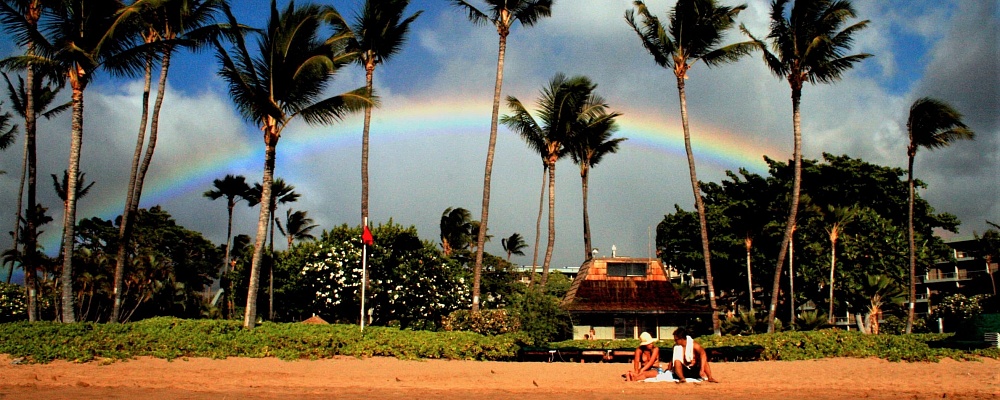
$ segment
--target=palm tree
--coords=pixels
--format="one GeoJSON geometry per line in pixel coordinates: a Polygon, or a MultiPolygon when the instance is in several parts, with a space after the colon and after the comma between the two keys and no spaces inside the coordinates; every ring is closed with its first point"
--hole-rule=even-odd
{"type": "Polygon", "coordinates": [[[931,98],[925,97],[917,100],[911,105],[907,125],[909,144],[907,148],[908,160],[908,186],[909,190],[908,213],[909,268],[910,274],[908,315],[905,333],[911,333],[915,315],[916,289],[916,266],[914,221],[914,189],[913,170],[914,160],[918,149],[922,147],[930,150],[948,146],[956,140],[969,139],[974,139],[974,132],[961,121],[963,115],[945,102],[931,98]]]}
{"type": "Polygon", "coordinates": [[[232,236],[232,231],[233,211],[236,204],[242,200],[249,200],[251,187],[246,183],[245,177],[241,175],[235,176],[231,174],[227,174],[223,179],[215,179],[213,182],[214,189],[203,192],[203,196],[212,200],[216,200],[220,198],[225,197],[227,201],[227,210],[228,214],[226,243],[224,249],[225,254],[224,258],[223,271],[227,271],[230,268],[229,259],[230,240],[232,236]]]}
{"type": "Polygon", "coordinates": [[[547,184],[547,178],[548,164],[547,159],[544,153],[538,153],[542,158],[542,177],[540,190],[538,214],[536,221],[536,232],[533,250],[533,255],[531,267],[531,273],[529,277],[529,287],[534,286],[534,278],[537,265],[540,238],[541,224],[544,207],[545,191],[547,184]]]}
{"type": "Polygon", "coordinates": [[[589,100],[598,99],[591,96],[596,85],[583,75],[569,78],[562,74],[557,74],[541,92],[541,97],[538,101],[539,113],[544,125],[540,125],[517,98],[512,96],[507,97],[508,106],[512,111],[512,115],[503,115],[501,122],[524,139],[530,148],[543,156],[547,164],[548,178],[548,241],[544,260],[541,284],[546,285],[555,239],[555,172],[556,162],[567,154],[565,142],[573,140],[574,130],[579,128],[584,118],[591,118],[607,109],[605,104],[590,104],[589,100]]]}
{"type": "Polygon", "coordinates": [[[691,146],[685,87],[685,81],[692,66],[700,60],[710,67],[738,60],[752,49],[752,44],[748,42],[719,47],[726,31],[733,27],[736,16],[745,9],[746,5],[733,7],[719,6],[715,0],[680,0],[669,14],[669,27],[663,27],[658,18],[651,14],[642,1],[634,1],[642,20],[642,26],[637,25],[633,10],[626,11],[626,19],[659,66],[673,70],[679,94],[681,118],[692,189],[699,218],[702,249],[712,315],[713,329],[716,336],[721,336],[721,327],[716,302],[711,263],[706,215],[696,172],[695,162],[691,146]]]}
{"type": "MultiPolygon", "coordinates": [[[[53,3],[43,0],[2,0],[0,4],[0,21],[5,31],[12,33],[18,45],[26,48],[23,63],[12,60],[11,64],[19,64],[25,71],[23,114],[24,118],[27,188],[27,203],[24,234],[25,238],[24,243],[26,249],[37,249],[37,224],[39,216],[32,214],[36,210],[37,178],[36,133],[37,109],[44,108],[34,104],[39,96],[34,94],[43,75],[60,80],[61,69],[51,63],[40,63],[36,61],[36,48],[39,41],[45,42],[38,29],[38,23],[41,18],[43,9],[53,3]]],[[[36,285],[35,280],[39,260],[36,256],[36,251],[25,251],[24,258],[20,261],[25,273],[28,290],[28,313],[29,321],[36,321],[38,317],[35,292],[36,285]]],[[[3,61],[4,66],[9,65],[7,60],[3,61]]]]}
{"type": "MultiPolygon", "coordinates": [[[[348,36],[340,34],[320,38],[320,31],[325,23],[343,20],[333,7],[309,4],[298,8],[292,2],[281,13],[272,0],[267,28],[258,44],[257,54],[252,57],[243,35],[234,35],[231,51],[215,40],[221,67],[220,74],[229,85],[231,97],[245,119],[259,126],[264,134],[265,153],[260,204],[270,204],[272,200],[272,187],[277,143],[284,128],[297,116],[311,124],[330,124],[341,120],[349,114],[361,111],[372,102],[364,88],[325,98],[321,97],[340,69],[355,60],[356,54],[344,51],[348,36]]],[[[271,215],[268,207],[261,207],[252,261],[244,326],[249,329],[255,326],[257,314],[256,303],[261,264],[268,225],[271,215]]],[[[230,11],[225,10],[231,26],[239,25],[230,11]]]]}
{"type": "Polygon", "coordinates": [[[524,249],[528,247],[524,241],[522,236],[518,233],[513,233],[510,237],[501,239],[501,243],[504,250],[507,254],[507,261],[509,262],[512,254],[515,255],[524,256],[523,248],[524,249]]]}
{"type": "MultiPolygon", "coordinates": [[[[62,87],[51,82],[43,86],[35,79],[35,88],[29,89],[23,77],[18,76],[16,87],[6,73],[1,73],[7,85],[9,99],[13,105],[14,111],[26,121],[31,119],[33,125],[39,115],[48,119],[70,108],[71,104],[67,102],[49,109],[49,107],[62,87]],[[32,106],[32,111],[35,115],[29,119],[27,107],[29,102],[32,106]],[[27,97],[31,92],[33,99],[29,101],[27,97]]],[[[28,133],[26,128],[25,140],[16,210],[15,227],[13,234],[14,249],[17,253],[17,247],[21,240],[21,232],[27,232],[27,227],[21,230],[21,219],[22,203],[26,179],[33,183],[29,189],[32,193],[31,197],[34,198],[34,185],[35,179],[34,160],[29,164],[29,158],[35,155],[33,135],[29,147],[28,133]]],[[[34,311],[36,298],[28,297],[29,309],[34,311]]],[[[27,266],[24,259],[20,259],[23,270],[27,266]]],[[[30,316],[28,320],[33,321],[36,316],[30,316]]],[[[9,274],[7,280],[9,284],[11,278],[9,274]]],[[[32,230],[36,226],[33,221],[32,230]]],[[[8,272],[13,273],[13,268],[8,272]]]]}
{"type": "Polygon", "coordinates": [[[853,221],[857,214],[857,209],[850,207],[836,207],[828,204],[827,211],[824,216],[827,220],[828,225],[825,229],[828,235],[830,243],[831,258],[830,263],[829,298],[829,305],[828,316],[830,325],[834,323],[834,292],[835,280],[836,248],[837,242],[844,229],[853,221]]]}
{"type": "MultiPolygon", "coordinates": [[[[271,189],[272,194],[269,209],[269,215],[274,215],[278,205],[297,201],[301,194],[294,192],[294,186],[287,185],[283,179],[277,178],[272,182],[271,189]]],[[[269,301],[269,319],[273,319],[273,269],[274,239],[275,224],[278,219],[275,217],[270,221],[270,225],[268,231],[269,239],[269,257],[267,262],[269,273],[268,287],[269,301]]],[[[250,207],[260,204],[261,194],[264,188],[260,183],[256,183],[250,191],[248,203],[250,207]]]]}
{"type": "Polygon", "coordinates": [[[291,250],[294,240],[316,239],[310,232],[319,225],[313,224],[313,219],[307,217],[307,211],[294,211],[289,208],[286,212],[286,217],[284,226],[279,222],[276,226],[282,235],[286,237],[289,251],[291,250]]]}
{"type": "Polygon", "coordinates": [[[499,36],[499,45],[496,78],[494,92],[490,135],[485,167],[481,222],[483,228],[477,238],[477,246],[474,268],[473,293],[473,303],[471,308],[473,312],[478,312],[482,263],[488,225],[491,177],[497,133],[500,100],[503,77],[503,70],[506,48],[507,37],[515,21],[520,22],[522,26],[530,27],[541,18],[550,16],[553,0],[485,0],[489,14],[480,10],[465,0],[451,0],[452,4],[466,12],[470,21],[477,25],[485,25],[489,23],[495,26],[499,36]]]}
{"type": "MultiPolygon", "coordinates": [[[[143,49],[134,47],[131,25],[118,20],[118,16],[124,5],[120,0],[67,0],[50,9],[51,18],[45,26],[46,37],[36,30],[32,30],[32,38],[37,56],[24,57],[19,64],[23,67],[40,66],[45,70],[61,70],[72,89],[72,123],[68,167],[67,187],[76,187],[83,139],[83,114],[84,92],[99,70],[104,69],[117,76],[135,76],[142,69],[143,49]]],[[[74,322],[73,255],[76,217],[77,193],[71,190],[67,194],[64,206],[62,245],[63,253],[61,284],[62,298],[62,322],[74,322]]]]}
{"type": "MultiPolygon", "coordinates": [[[[410,25],[423,11],[418,11],[404,19],[403,14],[411,0],[366,0],[360,14],[356,16],[353,24],[341,28],[350,34],[348,50],[358,52],[358,63],[364,67],[366,74],[366,88],[369,95],[373,94],[373,78],[376,67],[386,61],[400,51],[405,41],[410,25]]],[[[367,221],[369,210],[369,184],[368,165],[371,107],[365,107],[363,132],[361,166],[362,189],[361,202],[362,221],[367,221]]]]}
{"type": "Polygon", "coordinates": [[[848,19],[857,17],[850,0],[795,0],[789,13],[785,10],[790,0],[773,0],[771,7],[770,31],[767,37],[771,42],[770,46],[754,36],[741,24],[741,30],[752,39],[757,49],[762,51],[764,62],[775,76],[786,79],[792,91],[793,135],[794,139],[793,154],[794,172],[790,206],[775,269],[772,295],[768,317],[768,332],[773,332],[778,299],[781,271],[796,220],[801,184],[801,149],[800,104],[802,89],[805,83],[834,83],[855,64],[872,55],[864,53],[851,55],[845,55],[853,43],[853,34],[866,27],[869,21],[865,20],[841,29],[848,19]]]}
{"type": "Polygon", "coordinates": [[[440,235],[442,248],[445,256],[449,256],[457,250],[464,250],[468,248],[472,236],[473,228],[470,211],[461,207],[455,208],[448,207],[442,214],[439,225],[440,227],[440,235]]]}
{"type": "MultiPolygon", "coordinates": [[[[590,169],[600,163],[607,154],[616,153],[620,143],[626,140],[626,138],[611,138],[618,129],[615,119],[622,114],[615,112],[608,113],[601,107],[591,116],[586,117],[581,123],[578,131],[566,145],[572,160],[579,166],[582,185],[583,231],[585,250],[585,260],[592,259],[592,247],[588,208],[589,178],[590,169]]],[[[588,103],[604,105],[604,100],[596,96],[592,96],[588,103]]]]}
{"type": "Polygon", "coordinates": [[[114,276],[113,307],[110,322],[119,322],[121,307],[121,297],[125,266],[128,265],[126,252],[132,232],[134,216],[137,212],[141,197],[145,176],[154,153],[158,135],[158,125],[172,53],[179,43],[195,48],[207,44],[205,31],[215,34],[219,27],[206,26],[223,4],[223,0],[139,0],[120,11],[120,18],[126,21],[130,18],[138,18],[139,29],[137,33],[148,46],[162,45],[157,52],[146,52],[144,62],[144,88],[138,135],[131,165],[124,208],[119,233],[114,276]],[[154,62],[158,56],[160,65],[159,80],[151,120],[149,118],[149,99],[154,62]],[[143,157],[143,145],[145,141],[147,120],[149,123],[149,140],[143,157]],[[179,38],[189,39],[183,42],[178,42],[179,38]]]}
{"type": "Polygon", "coordinates": [[[901,305],[906,300],[906,293],[904,288],[895,280],[883,275],[868,275],[862,287],[862,293],[869,303],[867,308],[868,314],[864,326],[860,327],[864,333],[879,335],[879,325],[878,318],[881,313],[884,306],[888,304],[892,304],[901,305]]]}

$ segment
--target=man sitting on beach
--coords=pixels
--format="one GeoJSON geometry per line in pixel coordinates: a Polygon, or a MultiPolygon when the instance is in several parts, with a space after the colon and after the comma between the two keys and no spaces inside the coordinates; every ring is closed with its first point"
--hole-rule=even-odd
{"type": "Polygon", "coordinates": [[[659,349],[655,344],[657,340],[653,338],[648,332],[642,332],[640,336],[640,345],[636,348],[633,363],[633,368],[625,373],[626,380],[631,381],[640,381],[649,378],[655,378],[659,373],[659,349]]]}
{"type": "Polygon", "coordinates": [[[678,327],[673,333],[675,344],[673,353],[672,368],[675,378],[680,383],[686,382],[686,377],[698,377],[709,382],[719,383],[712,375],[708,360],[707,355],[703,347],[694,341],[688,334],[687,330],[682,327],[678,327]]]}

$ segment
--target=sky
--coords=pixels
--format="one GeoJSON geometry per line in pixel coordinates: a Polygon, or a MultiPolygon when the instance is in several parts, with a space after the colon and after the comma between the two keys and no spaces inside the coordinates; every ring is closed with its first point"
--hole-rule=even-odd
{"type": "MultiPolygon", "coordinates": [[[[914,175],[929,185],[919,193],[939,212],[954,213],[962,222],[957,238],[986,230],[986,220],[1000,222],[997,187],[1000,162],[1000,2],[978,0],[913,0],[909,1],[855,1],[859,19],[870,19],[870,26],[857,34],[853,52],[873,54],[835,84],[806,85],[801,106],[804,158],[820,159],[823,153],[844,154],[878,164],[906,168],[906,119],[910,104],[925,95],[943,100],[960,110],[977,139],[917,154],[914,175]]],[[[623,112],[617,136],[629,139],[591,170],[589,204],[593,242],[601,255],[651,257],[656,224],[676,206],[692,211],[693,199],[683,147],[676,82],[672,72],[657,66],[623,18],[631,0],[556,0],[551,15],[530,28],[515,24],[508,39],[502,96],[515,96],[533,110],[540,90],[557,73],[588,76],[614,111],[623,112]]],[[[375,86],[382,103],[372,116],[370,166],[370,219],[374,225],[389,222],[417,228],[421,237],[439,243],[439,217],[447,207],[463,207],[479,219],[499,39],[493,26],[476,26],[446,0],[413,0],[410,11],[423,10],[400,53],[375,71],[375,86]]],[[[216,244],[226,241],[226,201],[211,201],[201,195],[226,174],[244,175],[249,182],[261,182],[264,158],[261,131],[242,120],[217,73],[219,66],[210,51],[175,56],[160,122],[160,135],[140,207],[162,206],[184,227],[201,232],[216,244]]],[[[788,83],[771,75],[757,53],[734,64],[711,68],[696,63],[685,85],[698,180],[719,182],[728,170],[743,168],[765,175],[764,156],[784,161],[792,156],[792,113],[788,83]]],[[[286,128],[278,145],[276,173],[303,196],[291,208],[306,211],[321,229],[360,224],[360,171],[362,120],[360,114],[330,126],[310,126],[299,120],[286,128]]],[[[122,212],[129,167],[139,125],[141,80],[100,77],[86,90],[82,170],[95,185],[79,203],[78,218],[113,219],[122,212]]],[[[488,253],[503,254],[500,239],[519,232],[531,247],[511,261],[530,265],[542,182],[541,159],[515,134],[500,125],[492,176],[488,253]]],[[[577,267],[584,259],[579,168],[567,159],[557,164],[556,237],[552,267],[577,267]]],[[[67,168],[70,122],[68,113],[39,124],[39,200],[59,222],[62,208],[48,177],[67,168]]],[[[5,231],[13,227],[22,150],[20,141],[0,155],[0,221],[5,231]]],[[[769,0],[750,0],[737,20],[760,38],[768,33],[769,0]]],[[[264,26],[269,0],[232,0],[238,18],[247,25],[264,26]]],[[[364,71],[355,65],[337,74],[331,94],[364,86],[364,71]]],[[[258,212],[240,203],[234,216],[234,234],[254,235],[258,212]]],[[[59,225],[46,225],[41,244],[50,255],[58,250],[59,225]]],[[[360,0],[323,1],[352,18],[360,7],[360,0]]],[[[649,9],[664,21],[675,0],[648,0],[649,9]]],[[[0,41],[0,56],[19,53],[7,37],[0,41]]],[[[10,247],[10,236],[1,235],[0,248],[10,247]]],[[[547,235],[543,224],[539,264],[547,235]]],[[[745,40],[734,31],[728,42],[745,40]]]]}

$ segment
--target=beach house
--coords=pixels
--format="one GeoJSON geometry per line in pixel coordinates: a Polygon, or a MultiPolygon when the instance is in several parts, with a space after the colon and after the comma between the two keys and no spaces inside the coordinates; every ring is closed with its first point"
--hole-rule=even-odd
{"type": "Polygon", "coordinates": [[[683,301],[674,287],[661,261],[657,259],[620,257],[607,257],[588,260],[581,265],[577,275],[562,302],[562,307],[570,313],[573,325],[573,339],[585,339],[592,329],[596,339],[628,339],[637,338],[641,332],[648,332],[657,338],[669,339],[677,326],[690,326],[693,322],[709,320],[711,313],[710,307],[691,304],[683,301]]]}

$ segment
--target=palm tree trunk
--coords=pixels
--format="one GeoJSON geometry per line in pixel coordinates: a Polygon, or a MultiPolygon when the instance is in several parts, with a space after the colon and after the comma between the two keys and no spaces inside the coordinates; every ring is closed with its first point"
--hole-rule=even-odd
{"type": "MultiPolygon", "coordinates": [[[[30,63],[26,71],[25,104],[25,140],[27,163],[27,206],[25,214],[24,251],[22,258],[22,268],[25,274],[25,285],[27,289],[28,299],[27,309],[29,321],[34,322],[38,320],[37,293],[37,267],[36,262],[37,240],[36,190],[37,164],[36,133],[37,128],[34,95],[36,81],[34,65],[30,63]]],[[[34,41],[28,44],[27,54],[33,57],[35,46],[34,41]]],[[[41,10],[36,2],[31,5],[33,16],[41,10]]],[[[33,20],[37,22],[37,17],[33,20]]]]}
{"type": "Polygon", "coordinates": [[[539,199],[539,209],[536,224],[536,232],[533,256],[531,270],[531,274],[529,278],[529,287],[533,286],[534,282],[534,275],[536,270],[539,248],[541,224],[545,194],[545,190],[547,181],[547,169],[548,171],[547,163],[543,162],[543,168],[542,181],[539,199]]]}
{"type": "Polygon", "coordinates": [[[278,139],[277,124],[272,120],[266,122],[265,139],[265,162],[262,180],[262,186],[260,204],[260,212],[255,242],[254,252],[252,257],[250,278],[244,320],[244,328],[253,329],[256,323],[257,309],[257,297],[259,286],[260,271],[264,247],[266,243],[268,224],[270,220],[270,205],[272,195],[271,188],[273,181],[273,173],[275,165],[276,147],[278,139]]]}
{"type": "Polygon", "coordinates": [[[492,112],[490,135],[484,175],[484,184],[480,228],[478,233],[476,255],[474,267],[473,296],[472,312],[479,312],[481,276],[485,239],[488,228],[488,222],[491,176],[497,135],[498,119],[503,77],[503,70],[507,35],[502,32],[499,36],[499,45],[496,78],[492,112]]]}
{"type": "MultiPolygon", "coordinates": [[[[588,205],[589,172],[589,171],[585,165],[581,169],[582,191],[583,223],[585,251],[585,260],[590,260],[592,256],[591,249],[592,249],[591,240],[591,236],[589,220],[588,205]]],[[[581,162],[586,163],[586,160],[581,162]]]]}
{"type": "Polygon", "coordinates": [[[790,302],[790,323],[794,323],[795,319],[795,310],[794,273],[794,233],[798,226],[793,227],[793,236],[789,243],[788,255],[789,281],[789,290],[790,294],[789,298],[790,302]]]}
{"type": "MultiPolygon", "coordinates": [[[[269,272],[268,287],[268,320],[274,321],[274,300],[273,289],[274,277],[273,273],[274,261],[274,240],[275,218],[271,218],[270,222],[269,237],[269,249],[267,259],[267,263],[269,272]]],[[[270,215],[274,215],[276,211],[276,203],[271,209],[270,215]]],[[[367,286],[367,281],[364,282],[367,286]]]]}
{"type": "Polygon", "coordinates": [[[914,218],[914,192],[913,169],[916,147],[911,144],[909,149],[908,166],[908,224],[909,270],[910,279],[909,286],[909,299],[907,321],[905,333],[910,335],[915,319],[916,283],[915,235],[913,222],[914,218]]]}
{"type": "MultiPolygon", "coordinates": [[[[369,215],[369,173],[368,169],[369,163],[370,124],[371,120],[372,108],[370,104],[365,106],[362,147],[361,164],[361,178],[362,182],[361,205],[361,213],[362,221],[366,221],[369,215]]],[[[373,89],[373,85],[374,59],[366,65],[366,84],[367,94],[371,96],[373,89]]]]}
{"type": "Polygon", "coordinates": [[[684,74],[680,72],[677,76],[677,85],[678,89],[686,155],[688,161],[690,178],[696,207],[698,212],[700,227],[700,232],[710,305],[712,309],[712,321],[713,331],[716,336],[721,336],[721,327],[716,300],[711,264],[706,213],[700,192],[699,182],[697,178],[695,162],[691,145],[686,100],[684,74]]]}
{"type": "Polygon", "coordinates": [[[228,214],[227,223],[227,230],[226,243],[224,249],[224,259],[223,272],[228,272],[230,268],[230,262],[232,227],[233,213],[235,205],[234,199],[228,199],[227,210],[228,214]]]}
{"type": "Polygon", "coordinates": [[[791,240],[792,232],[795,225],[801,184],[801,139],[800,120],[801,82],[792,85],[793,121],[793,135],[794,139],[793,154],[793,185],[789,213],[775,269],[771,298],[771,302],[768,315],[768,333],[774,333],[776,312],[780,289],[781,271],[785,258],[788,245],[791,240]]]}
{"type": "Polygon", "coordinates": [[[83,137],[83,125],[84,89],[74,71],[71,75],[72,95],[72,122],[71,143],[67,173],[66,200],[64,204],[64,210],[62,244],[63,262],[61,275],[62,303],[62,322],[67,323],[75,322],[73,291],[73,267],[72,260],[75,242],[75,226],[77,199],[77,183],[83,137]]]}
{"type": "MultiPolygon", "coordinates": [[[[21,213],[23,205],[24,188],[27,170],[27,156],[28,150],[27,145],[27,141],[25,141],[24,149],[22,159],[22,166],[21,170],[19,188],[16,206],[15,221],[12,233],[12,245],[15,255],[18,251],[19,245],[19,238],[21,229],[21,213]]],[[[11,283],[14,267],[11,263],[6,280],[7,285],[11,283]]],[[[24,267],[23,258],[23,254],[20,259],[22,268],[24,267]]]]}
{"type": "Polygon", "coordinates": [[[836,253],[835,249],[836,243],[836,239],[832,237],[831,242],[831,255],[830,276],[830,280],[829,284],[830,288],[829,293],[829,311],[828,322],[832,325],[834,322],[834,301],[835,267],[836,253]]]}
{"type": "Polygon", "coordinates": [[[751,314],[753,313],[753,287],[752,280],[751,257],[752,240],[748,235],[745,239],[746,255],[746,261],[748,281],[748,295],[749,305],[748,309],[751,314]]]}
{"type": "Polygon", "coordinates": [[[114,323],[119,322],[121,311],[121,292],[123,284],[125,266],[127,262],[127,248],[131,232],[132,206],[134,199],[136,177],[144,145],[149,111],[149,97],[151,89],[151,83],[153,59],[153,54],[149,54],[146,59],[144,81],[144,91],[142,97],[142,109],[139,129],[128,180],[126,198],[119,231],[113,287],[113,309],[108,321],[114,323]]]}
{"type": "Polygon", "coordinates": [[[541,280],[541,286],[545,287],[547,283],[552,255],[554,250],[555,238],[555,174],[556,160],[549,160],[549,174],[548,185],[549,189],[548,200],[548,238],[546,251],[543,263],[543,270],[541,280]]]}

